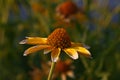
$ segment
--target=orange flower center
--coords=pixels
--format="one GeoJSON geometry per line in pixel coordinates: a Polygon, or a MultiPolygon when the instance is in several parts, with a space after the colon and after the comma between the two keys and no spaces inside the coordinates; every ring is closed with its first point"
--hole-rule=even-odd
{"type": "Polygon", "coordinates": [[[71,46],[71,42],[69,37],[65,29],[61,28],[59,28],[54,31],[49,35],[47,40],[48,44],[57,48],[61,48],[62,49],[67,48],[71,46]]]}

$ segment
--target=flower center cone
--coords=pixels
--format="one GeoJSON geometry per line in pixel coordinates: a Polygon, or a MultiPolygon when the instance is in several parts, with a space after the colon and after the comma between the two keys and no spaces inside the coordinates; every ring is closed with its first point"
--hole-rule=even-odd
{"type": "Polygon", "coordinates": [[[62,28],[57,28],[59,29],[56,29],[49,35],[47,40],[48,44],[56,48],[61,48],[62,49],[67,48],[71,46],[71,42],[69,36],[66,31],[66,30],[62,28]]]}

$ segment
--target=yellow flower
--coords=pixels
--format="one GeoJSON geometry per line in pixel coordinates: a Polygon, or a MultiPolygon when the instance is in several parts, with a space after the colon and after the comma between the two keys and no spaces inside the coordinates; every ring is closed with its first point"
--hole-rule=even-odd
{"type": "Polygon", "coordinates": [[[87,57],[91,57],[91,53],[87,50],[82,43],[77,43],[71,42],[69,37],[65,29],[61,28],[59,28],[57,29],[51,33],[48,37],[49,38],[34,37],[26,37],[26,39],[21,41],[20,44],[28,44],[37,45],[32,47],[31,47],[27,49],[24,53],[24,56],[28,55],[28,54],[36,52],[40,50],[44,49],[44,54],[46,54],[50,52],[51,52],[51,58],[53,62],[56,62],[58,60],[61,50],[62,50],[72,58],[74,59],[78,59],[78,54],[79,54],[83,55],[87,57]]]}

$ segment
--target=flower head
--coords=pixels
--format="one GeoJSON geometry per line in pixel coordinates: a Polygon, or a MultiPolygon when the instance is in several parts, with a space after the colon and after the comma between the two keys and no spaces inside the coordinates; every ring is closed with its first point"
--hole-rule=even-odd
{"type": "Polygon", "coordinates": [[[62,61],[63,60],[58,60],[58,62],[56,64],[54,72],[55,73],[53,77],[56,78],[53,80],[57,80],[55,79],[60,76],[61,78],[61,80],[67,80],[67,76],[71,78],[74,78],[75,77],[74,73],[73,69],[74,71],[75,66],[72,65],[72,63],[71,59],[69,59],[62,61]]]}
{"type": "Polygon", "coordinates": [[[50,35],[49,35],[47,40],[48,44],[57,48],[61,48],[62,49],[70,47],[71,45],[70,39],[65,29],[61,28],[62,29],[57,29],[50,35]]]}
{"type": "Polygon", "coordinates": [[[34,37],[26,37],[26,39],[21,41],[20,44],[28,44],[37,45],[32,47],[31,47],[27,49],[24,53],[24,56],[28,55],[28,54],[36,52],[40,50],[44,49],[44,54],[46,54],[50,52],[51,52],[51,58],[53,62],[56,62],[58,60],[61,50],[62,50],[72,58],[74,59],[78,59],[78,53],[87,57],[91,57],[91,55],[89,51],[88,52],[87,48],[85,48],[84,44],[80,43],[77,43],[71,42],[69,37],[65,29],[63,28],[58,28],[54,31],[47,37],[49,38],[34,37]]]}
{"type": "Polygon", "coordinates": [[[70,17],[78,12],[79,10],[77,6],[74,2],[70,1],[67,1],[63,3],[59,5],[58,5],[56,9],[57,15],[64,19],[65,21],[69,21],[70,17]]]}

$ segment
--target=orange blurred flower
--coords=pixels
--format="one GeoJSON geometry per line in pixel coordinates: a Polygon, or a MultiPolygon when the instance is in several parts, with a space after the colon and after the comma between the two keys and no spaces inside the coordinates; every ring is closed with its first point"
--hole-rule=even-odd
{"type": "Polygon", "coordinates": [[[80,43],[77,43],[71,42],[69,36],[64,28],[56,28],[58,29],[54,29],[56,30],[52,32],[48,37],[49,38],[34,37],[26,37],[26,39],[21,41],[20,44],[28,44],[37,45],[32,47],[31,47],[27,49],[24,53],[24,56],[28,55],[28,54],[36,52],[40,50],[44,49],[44,54],[46,54],[50,52],[51,52],[51,58],[53,62],[56,62],[58,60],[61,50],[62,50],[72,58],[74,59],[78,59],[78,53],[87,57],[91,57],[91,53],[86,49],[88,48],[85,48],[84,44],[80,43]]]}
{"type": "Polygon", "coordinates": [[[87,16],[85,14],[85,8],[83,7],[78,7],[74,2],[70,1],[65,1],[67,2],[64,2],[60,4],[56,7],[56,12],[57,16],[56,19],[61,22],[64,21],[62,22],[67,22],[68,23],[72,20],[76,19],[77,20],[81,23],[87,22],[88,20],[87,16]]]}
{"type": "Polygon", "coordinates": [[[47,13],[45,8],[39,3],[35,2],[33,2],[32,4],[31,2],[31,7],[33,12],[35,13],[39,13],[46,14],[47,13]]]}
{"type": "Polygon", "coordinates": [[[69,59],[68,59],[64,61],[60,60],[59,59],[57,63],[56,64],[54,74],[55,72],[54,76],[54,80],[55,79],[60,76],[61,76],[61,78],[62,80],[66,80],[66,77],[69,76],[70,78],[74,78],[74,71],[73,73],[74,66],[72,65],[72,61],[69,59]]]}
{"type": "Polygon", "coordinates": [[[67,22],[69,22],[71,17],[72,17],[72,15],[76,14],[79,10],[77,6],[74,2],[70,1],[67,1],[57,6],[56,11],[58,16],[59,16],[67,22]]]}
{"type": "Polygon", "coordinates": [[[32,80],[43,80],[44,77],[45,79],[49,71],[49,66],[48,62],[46,62],[48,63],[44,62],[39,63],[41,64],[41,68],[37,68],[39,67],[35,66],[32,64],[30,66],[32,69],[29,73],[31,77],[32,80]]]}
{"type": "Polygon", "coordinates": [[[35,67],[34,67],[32,71],[30,71],[30,75],[32,79],[33,80],[41,80],[43,76],[43,74],[41,70],[39,68],[35,67]]]}

